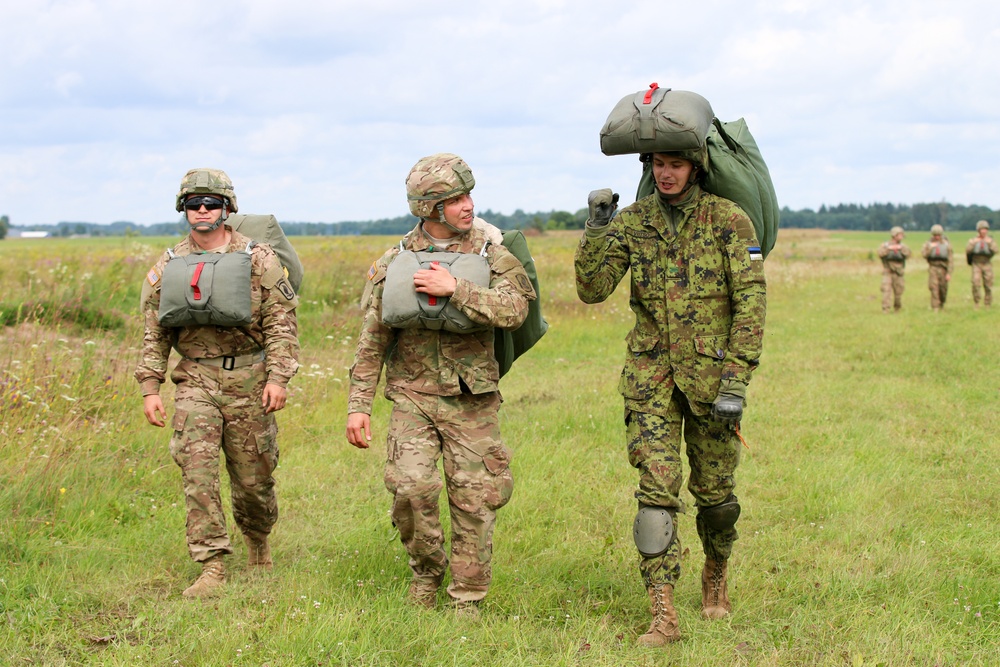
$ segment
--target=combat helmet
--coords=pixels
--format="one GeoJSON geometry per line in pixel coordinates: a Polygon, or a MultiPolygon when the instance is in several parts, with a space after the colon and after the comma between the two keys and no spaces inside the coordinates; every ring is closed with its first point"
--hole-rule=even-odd
{"type": "MultiPolygon", "coordinates": [[[[687,160],[700,169],[703,173],[707,171],[709,164],[707,145],[703,145],[702,147],[694,149],[688,149],[673,151],[657,151],[658,154],[681,158],[687,160]]],[[[651,162],[653,153],[644,153],[640,155],[640,161],[644,163],[651,162]]]]}
{"type": "Polygon", "coordinates": [[[930,235],[943,235],[944,231],[942,225],[938,224],[933,224],[930,229],[930,235]]]}
{"type": "Polygon", "coordinates": [[[978,231],[982,229],[990,229],[990,226],[988,221],[984,220],[979,220],[976,225],[976,230],[978,231]]]}
{"type": "Polygon", "coordinates": [[[229,205],[229,212],[235,213],[239,210],[232,181],[223,170],[209,168],[190,169],[182,179],[179,191],[176,197],[176,210],[180,213],[184,208],[184,201],[191,194],[216,195],[225,198],[229,205]]]}
{"type": "Polygon", "coordinates": [[[437,208],[440,220],[444,222],[443,203],[447,200],[471,192],[475,185],[475,180],[470,168],[461,157],[450,153],[438,153],[420,159],[410,171],[406,179],[407,199],[411,213],[423,220],[431,216],[432,212],[437,208]]]}
{"type": "Polygon", "coordinates": [[[890,237],[894,237],[899,234],[903,234],[904,233],[904,229],[900,226],[893,226],[890,230],[890,237]]]}

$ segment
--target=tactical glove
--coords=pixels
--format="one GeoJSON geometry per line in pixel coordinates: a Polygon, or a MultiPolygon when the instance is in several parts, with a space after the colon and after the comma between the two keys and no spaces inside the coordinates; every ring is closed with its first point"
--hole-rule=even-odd
{"type": "Polygon", "coordinates": [[[607,225],[616,212],[619,195],[608,188],[591,191],[588,197],[589,218],[586,224],[593,227],[599,227],[607,225]]]}
{"type": "Polygon", "coordinates": [[[722,381],[717,397],[712,405],[712,415],[715,419],[727,423],[737,423],[741,420],[746,392],[746,385],[734,380],[722,381]]]}

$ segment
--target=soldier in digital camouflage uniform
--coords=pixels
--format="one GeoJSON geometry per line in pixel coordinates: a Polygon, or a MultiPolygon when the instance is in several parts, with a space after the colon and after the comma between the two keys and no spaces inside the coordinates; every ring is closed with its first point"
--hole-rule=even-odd
{"type": "Polygon", "coordinates": [[[501,396],[498,388],[499,370],[494,354],[494,328],[516,329],[524,320],[535,293],[520,262],[499,243],[487,243],[490,233],[474,213],[470,193],[476,181],[462,158],[445,152],[419,159],[405,181],[410,209],[421,221],[402,241],[403,250],[479,253],[486,247],[488,286],[455,277],[439,264],[404,275],[405,285],[434,303],[443,298],[477,326],[474,332],[464,333],[421,327],[393,328],[383,323],[385,305],[394,303],[385,287],[389,268],[395,260],[402,266],[399,247],[387,252],[371,266],[363,300],[365,314],[351,375],[346,437],[354,447],[367,448],[372,437],[370,414],[383,363],[386,376],[385,396],[394,403],[387,436],[387,459],[384,472],[385,485],[393,496],[391,518],[408,553],[412,576],[408,599],[419,605],[431,608],[449,563],[437,506],[442,484],[437,462],[442,458],[451,520],[451,582],[447,589],[452,606],[463,615],[475,616],[491,582],[492,537],[496,513],[512,496],[511,453],[501,440],[498,419],[501,396]]]}
{"type": "Polygon", "coordinates": [[[609,189],[593,191],[588,200],[590,216],[575,258],[577,293],[586,304],[606,301],[627,272],[631,273],[630,304],[637,320],[626,338],[627,351],[618,389],[624,398],[628,459],[639,471],[638,510],[632,529],[640,555],[640,570],[651,603],[652,623],[638,643],[660,647],[681,637],[672,593],[680,574],[681,544],[676,532],[676,513],[685,509],[680,496],[682,482],[681,441],[683,433],[690,470],[688,486],[698,509],[696,524],[706,558],[702,574],[702,615],[710,620],[725,617],[732,611],[727,586],[728,561],[737,532],[735,526],[741,510],[734,492],[740,445],[739,427],[748,383],[761,355],[766,299],[762,253],[750,219],[737,204],[704,191],[699,183],[708,159],[705,149],[641,156],[650,161],[657,191],[615,214],[618,196],[609,189]]]}
{"type": "Polygon", "coordinates": [[[947,238],[943,234],[943,227],[939,224],[935,224],[930,228],[931,238],[922,246],[922,255],[928,262],[928,286],[930,293],[931,308],[935,312],[940,312],[946,301],[949,283],[953,272],[954,262],[953,249],[947,238]]]}
{"type": "Polygon", "coordinates": [[[977,235],[968,241],[966,248],[966,256],[972,271],[972,294],[975,308],[979,308],[981,291],[984,305],[989,308],[992,303],[993,272],[991,262],[992,256],[998,252],[997,244],[989,234],[989,223],[985,220],[979,220],[976,225],[977,235]]]}
{"type": "Polygon", "coordinates": [[[878,249],[878,253],[883,265],[883,276],[881,285],[882,297],[882,309],[884,313],[897,312],[902,308],[902,297],[905,287],[905,281],[904,274],[906,261],[912,254],[909,248],[902,242],[905,234],[902,227],[894,226],[890,231],[890,240],[883,243],[878,249]]]}
{"type": "MultiPolygon", "coordinates": [[[[249,268],[232,279],[246,298],[239,310],[250,322],[241,326],[215,326],[220,315],[214,314],[208,324],[161,325],[161,302],[183,304],[188,296],[198,300],[223,288],[225,279],[236,271],[221,269],[209,280],[204,266],[194,261],[190,283],[164,280],[164,270],[173,255],[179,258],[211,253],[246,253],[251,240],[224,223],[229,213],[237,211],[237,202],[230,178],[218,169],[194,169],[184,175],[176,201],[177,211],[185,210],[191,234],[159,259],[147,276],[142,299],[145,328],[142,357],[134,374],[144,397],[144,414],[151,425],[165,427],[166,413],[158,391],[164,381],[171,347],[181,356],[170,377],[176,386],[170,453],[181,469],[187,512],[187,543],[192,559],[202,564],[202,573],[183,595],[196,598],[214,594],[225,581],[223,555],[233,553],[220,496],[220,456],[224,455],[230,481],[234,518],[245,539],[250,569],[272,569],[268,537],[278,517],[273,473],[278,463],[277,427],[274,412],[285,407],[287,384],[297,370],[298,346],[295,308],[299,301],[272,249],[263,243],[251,246],[249,268]]],[[[181,308],[173,323],[195,317],[181,308]]]]}

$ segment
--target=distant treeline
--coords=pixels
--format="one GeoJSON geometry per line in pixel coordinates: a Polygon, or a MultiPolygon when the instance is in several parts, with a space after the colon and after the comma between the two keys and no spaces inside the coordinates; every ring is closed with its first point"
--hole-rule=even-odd
{"type": "MultiPolygon", "coordinates": [[[[780,228],[815,228],[849,230],[886,231],[897,225],[907,230],[928,230],[933,224],[940,224],[947,230],[975,230],[976,221],[986,219],[995,227],[1000,223],[1000,212],[979,205],[965,206],[941,202],[911,205],[874,203],[869,205],[846,204],[794,211],[786,207],[781,210],[780,228]]],[[[166,236],[186,233],[186,223],[182,220],[144,225],[121,221],[104,225],[84,222],[61,222],[55,225],[10,226],[11,231],[46,231],[55,236],[166,236]]],[[[288,236],[377,235],[402,235],[414,227],[417,219],[410,214],[398,217],[367,221],[311,222],[282,221],[282,228],[288,236]]],[[[581,209],[573,213],[562,211],[527,213],[519,209],[509,216],[488,209],[476,214],[502,229],[534,229],[541,230],[583,229],[587,216],[587,209],[581,209]]]]}

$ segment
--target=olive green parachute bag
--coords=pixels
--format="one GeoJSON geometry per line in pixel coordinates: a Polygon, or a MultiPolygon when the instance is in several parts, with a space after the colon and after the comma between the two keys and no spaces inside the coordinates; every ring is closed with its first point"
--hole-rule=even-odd
{"type": "MultiPolygon", "coordinates": [[[[729,122],[722,122],[715,118],[707,137],[708,167],[704,181],[704,187],[708,192],[735,202],[745,211],[752,221],[764,258],[776,244],[780,213],[775,191],[768,169],[759,149],[743,118],[729,122]]],[[[655,192],[651,163],[645,162],[636,195],[637,200],[655,192]]]]}
{"type": "Polygon", "coordinates": [[[236,214],[229,215],[225,222],[235,230],[259,242],[268,244],[275,252],[287,274],[289,282],[297,294],[299,292],[304,273],[303,267],[296,252],[292,246],[274,215],[236,214]]]}
{"type": "Polygon", "coordinates": [[[510,369],[514,361],[530,349],[546,332],[549,326],[541,311],[541,295],[535,265],[523,233],[517,229],[502,231],[503,239],[502,245],[506,248],[520,261],[535,291],[536,299],[529,302],[528,314],[524,322],[518,329],[511,331],[494,329],[494,352],[500,368],[500,376],[503,377],[510,369]]]}

